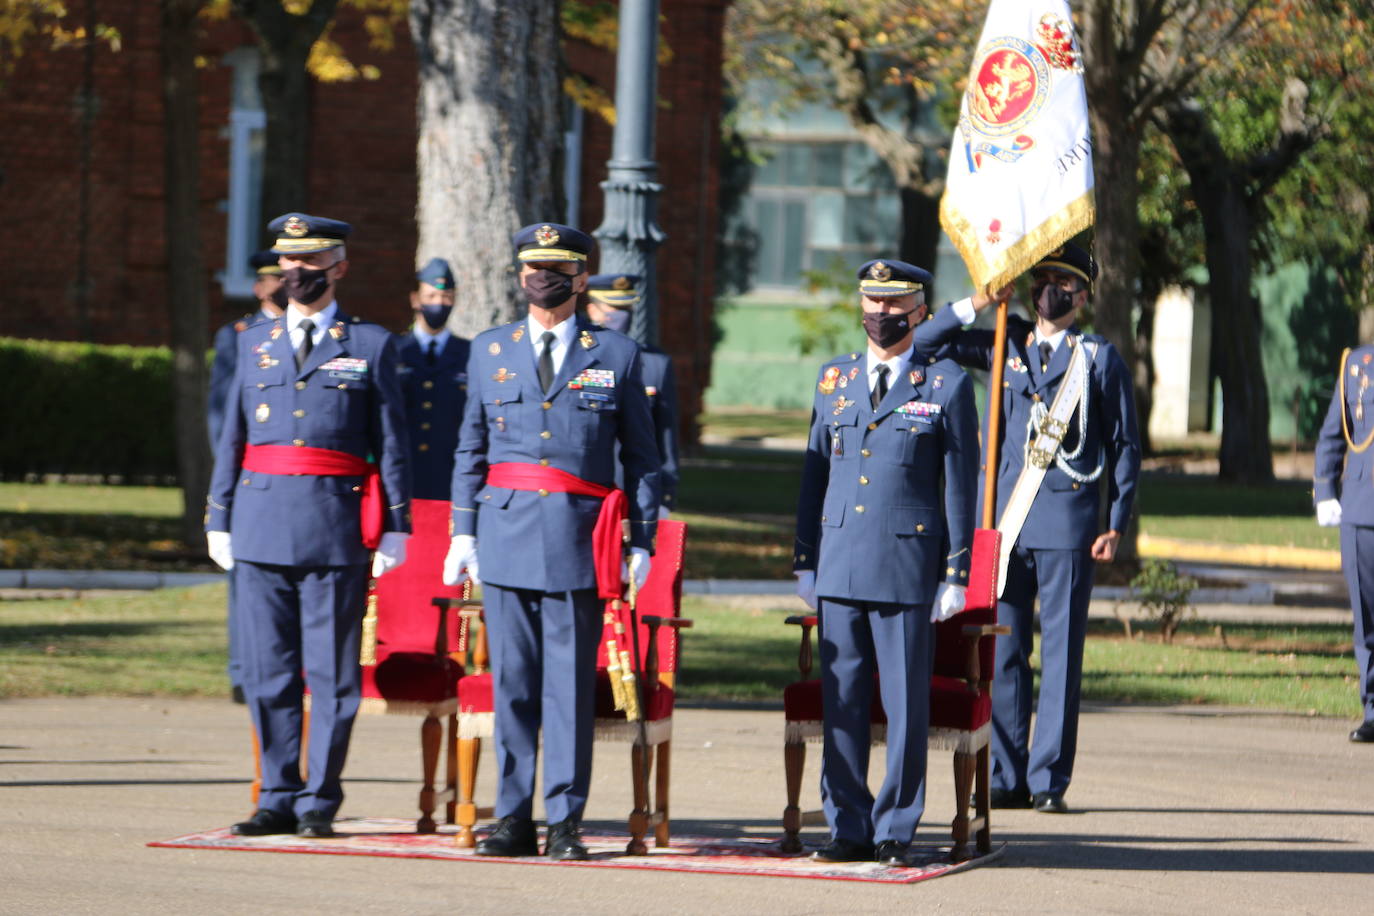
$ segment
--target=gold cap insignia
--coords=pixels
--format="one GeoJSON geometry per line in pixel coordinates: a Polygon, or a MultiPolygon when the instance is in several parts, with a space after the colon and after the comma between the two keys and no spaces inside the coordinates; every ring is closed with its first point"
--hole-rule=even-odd
{"type": "Polygon", "coordinates": [[[560,234],[552,226],[545,224],[535,231],[535,240],[542,246],[546,247],[556,243],[560,240],[560,234]]]}
{"type": "Polygon", "coordinates": [[[631,284],[627,277],[621,276],[615,279],[612,284],[612,288],[618,290],[625,290],[630,288],[631,284]]]}
{"type": "Polygon", "coordinates": [[[1046,258],[1055,258],[1062,257],[1065,251],[1065,247],[1061,246],[1046,254],[1046,258]]]}
{"type": "Polygon", "coordinates": [[[298,217],[292,216],[285,221],[283,228],[283,233],[287,236],[293,238],[299,238],[305,236],[309,230],[305,221],[298,217]]]}
{"type": "Polygon", "coordinates": [[[872,266],[869,271],[870,278],[880,281],[885,281],[891,279],[891,269],[884,263],[879,261],[872,266]]]}

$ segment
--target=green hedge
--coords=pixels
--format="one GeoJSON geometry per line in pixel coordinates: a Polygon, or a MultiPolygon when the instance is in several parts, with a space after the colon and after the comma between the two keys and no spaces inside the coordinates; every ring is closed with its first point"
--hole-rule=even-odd
{"type": "Polygon", "coordinates": [[[0,478],[15,479],[31,474],[121,475],[127,478],[175,475],[175,464],[170,351],[164,347],[103,346],[88,344],[0,338],[0,379],[6,380],[6,396],[0,397],[0,478]]]}

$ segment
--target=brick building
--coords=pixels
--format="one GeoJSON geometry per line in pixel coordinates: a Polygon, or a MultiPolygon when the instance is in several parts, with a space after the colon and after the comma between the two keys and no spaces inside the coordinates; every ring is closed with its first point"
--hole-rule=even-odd
{"type": "MultiPolygon", "coordinates": [[[[158,5],[134,0],[87,0],[97,4],[95,18],[120,30],[122,48],[29,48],[0,90],[0,335],[150,345],[168,342],[158,5]]],[[[360,13],[344,5],[331,34],[355,63],[378,67],[378,78],[311,86],[309,210],[355,223],[348,251],[354,264],[343,299],[346,308],[399,331],[409,320],[407,293],[414,279],[416,76],[414,54],[403,23],[392,51],[370,49],[360,13]]],[[[670,239],[658,258],[662,346],[675,358],[685,429],[689,433],[709,381],[721,95],[721,36],[726,0],[662,0],[663,38],[675,53],[660,71],[656,157],[665,191],[660,201],[660,222],[670,239]]],[[[269,215],[257,212],[262,116],[256,88],[256,40],[246,25],[233,19],[205,24],[200,75],[200,149],[202,232],[212,328],[245,311],[251,280],[244,263],[269,215]]],[[[598,226],[612,128],[594,113],[576,112],[569,126],[571,220],[588,231],[598,226]]],[[[567,43],[568,68],[613,94],[615,60],[611,52],[576,42],[567,43]]],[[[68,3],[72,22],[84,21],[86,3],[68,3]]]]}

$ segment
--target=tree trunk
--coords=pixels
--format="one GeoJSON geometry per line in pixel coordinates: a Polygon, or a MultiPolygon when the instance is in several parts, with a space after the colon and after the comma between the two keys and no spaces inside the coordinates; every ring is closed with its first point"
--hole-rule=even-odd
{"type": "Polygon", "coordinates": [[[1209,296],[1212,312],[1213,369],[1222,384],[1222,430],[1219,474],[1224,479],[1261,483],[1274,479],[1269,423],[1270,411],[1261,344],[1262,319],[1258,301],[1251,289],[1252,270],[1251,241],[1255,229],[1251,199],[1247,188],[1248,170],[1227,157],[1200,109],[1194,104],[1174,104],[1165,109],[1165,127],[1190,179],[1190,192],[1201,215],[1204,232],[1209,296]]]}
{"type": "MultiPolygon", "coordinates": [[[[903,187],[900,191],[901,205],[901,230],[899,256],[901,260],[925,268],[935,274],[938,266],[938,247],[941,233],[939,218],[939,194],[933,195],[920,188],[903,187]]],[[[933,287],[926,291],[926,302],[931,305],[940,302],[933,287]]],[[[934,286],[939,284],[941,278],[936,274],[934,286]]]]}
{"type": "Polygon", "coordinates": [[[439,255],[452,263],[459,294],[450,327],[467,337],[520,314],[510,237],[520,226],[540,220],[555,221],[562,219],[562,108],[559,4],[540,0],[411,0],[410,23],[418,60],[418,264],[439,255]]]}
{"type": "Polygon", "coordinates": [[[201,252],[199,203],[198,144],[197,15],[206,0],[162,0],[160,42],[164,110],[165,224],[175,437],[178,475],[183,497],[183,511],[180,529],[182,539],[188,546],[203,543],[202,515],[208,484],[209,455],[206,443],[206,352],[208,348],[206,278],[201,252]]]}
{"type": "Polygon", "coordinates": [[[309,78],[306,65],[311,47],[324,31],[336,10],[339,0],[313,0],[306,11],[299,15],[288,12],[279,0],[233,0],[234,9],[253,29],[259,40],[261,59],[259,86],[265,117],[265,131],[261,211],[265,221],[292,210],[306,210],[309,204],[308,168],[310,107],[309,78]]]}

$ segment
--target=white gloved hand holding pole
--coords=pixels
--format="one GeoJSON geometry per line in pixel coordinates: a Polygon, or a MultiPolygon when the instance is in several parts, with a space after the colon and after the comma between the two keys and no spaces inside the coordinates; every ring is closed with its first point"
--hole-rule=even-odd
{"type": "Polygon", "coordinates": [[[372,564],[372,573],[373,579],[379,577],[388,571],[405,563],[407,544],[410,534],[402,532],[384,532],[381,537],[379,544],[374,553],[372,564]]]}
{"type": "Polygon", "coordinates": [[[1336,527],[1340,525],[1342,517],[1341,505],[1339,499],[1329,499],[1320,501],[1316,505],[1316,517],[1318,525],[1324,527],[1336,527]]]}
{"type": "Polygon", "coordinates": [[[222,569],[228,571],[233,568],[234,564],[231,546],[231,534],[226,531],[208,531],[206,535],[208,556],[222,569]]]}
{"type": "Polygon", "coordinates": [[[938,587],[932,607],[931,618],[932,623],[944,621],[963,611],[966,601],[966,590],[964,586],[950,583],[942,582],[938,587]]]}
{"type": "Polygon", "coordinates": [[[797,579],[796,593],[811,610],[817,610],[816,575],[815,570],[797,570],[793,572],[797,579]]]}
{"type": "Polygon", "coordinates": [[[647,580],[651,566],[651,558],[648,549],[632,546],[628,560],[622,562],[622,581],[627,582],[633,578],[634,586],[637,591],[642,588],[647,580]]]}
{"type": "Polygon", "coordinates": [[[476,538],[471,535],[458,535],[451,538],[451,544],[444,561],[442,577],[443,584],[451,586],[458,585],[469,578],[474,586],[480,585],[476,538]]]}

